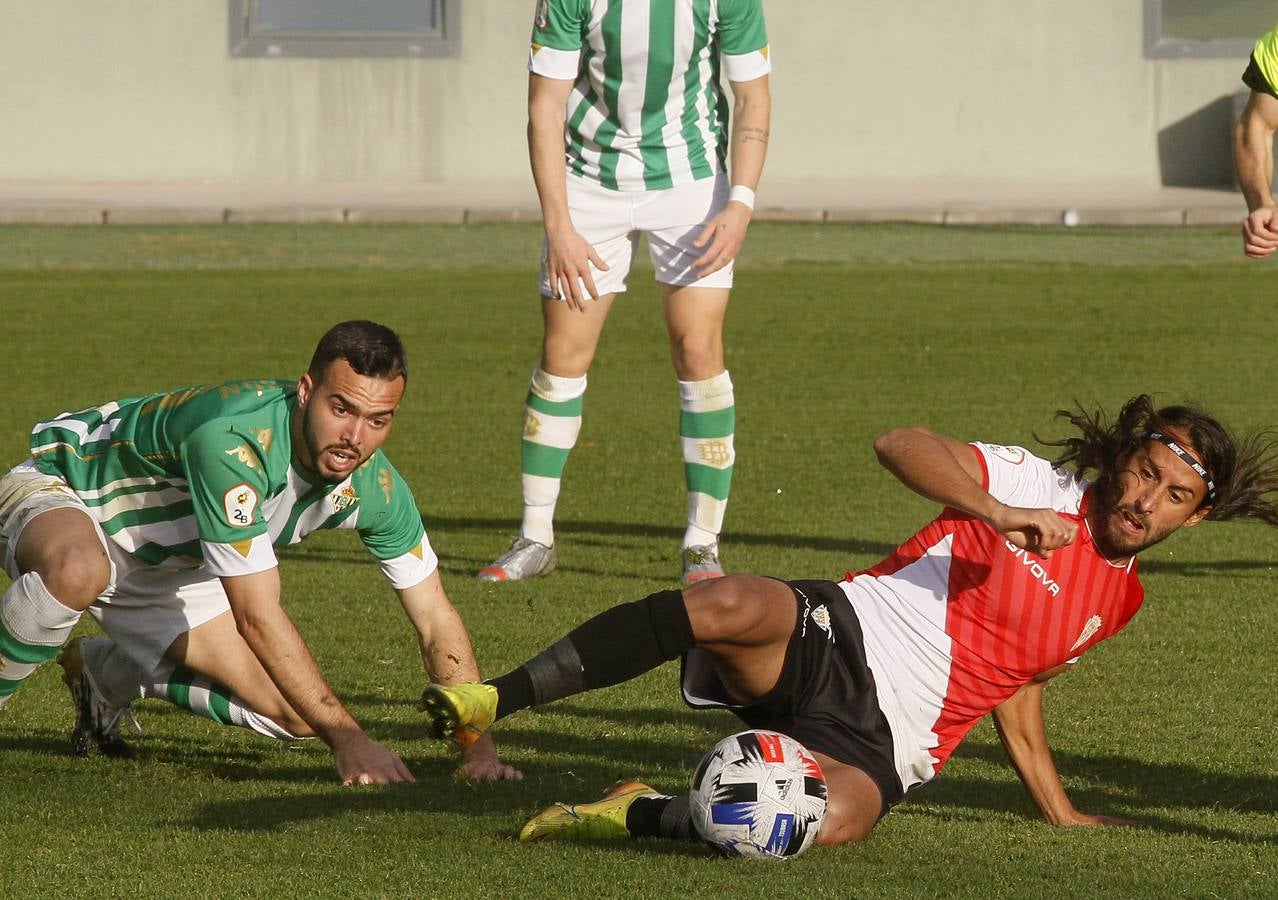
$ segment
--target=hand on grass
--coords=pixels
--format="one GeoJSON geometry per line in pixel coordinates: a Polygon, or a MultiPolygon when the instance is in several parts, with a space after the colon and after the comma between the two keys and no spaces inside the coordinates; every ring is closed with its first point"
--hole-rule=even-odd
{"type": "Polygon", "coordinates": [[[333,745],[336,766],[343,785],[357,785],[414,782],[415,778],[397,754],[371,740],[361,732],[347,737],[333,745]]]}
{"type": "Polygon", "coordinates": [[[501,762],[497,755],[491,734],[486,732],[477,740],[462,751],[462,761],[457,773],[468,780],[489,781],[522,780],[524,776],[521,771],[510,765],[501,762]]]}

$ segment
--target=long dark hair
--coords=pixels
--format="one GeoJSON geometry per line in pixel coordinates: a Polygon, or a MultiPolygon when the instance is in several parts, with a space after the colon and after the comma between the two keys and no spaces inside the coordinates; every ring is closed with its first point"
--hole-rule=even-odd
{"type": "Polygon", "coordinates": [[[1262,432],[1238,437],[1204,410],[1184,404],[1155,408],[1152,399],[1144,393],[1127,401],[1112,422],[1103,410],[1088,411],[1079,403],[1074,410],[1059,410],[1056,415],[1076,426],[1080,435],[1056,440],[1038,440],[1045,445],[1063,449],[1053,464],[1059,467],[1070,465],[1081,474],[1094,471],[1096,492],[1111,504],[1122,493],[1119,476],[1126,459],[1140,446],[1149,432],[1175,431],[1191,445],[1191,452],[1207,470],[1216,487],[1206,519],[1221,520],[1251,517],[1278,526],[1278,443],[1273,432],[1262,432]]]}
{"type": "Polygon", "coordinates": [[[334,325],[319,341],[308,368],[308,373],[317,384],[321,383],[329,365],[339,359],[344,359],[359,375],[388,380],[403,377],[407,382],[407,364],[404,348],[397,334],[386,326],[367,320],[353,320],[334,325]]]}

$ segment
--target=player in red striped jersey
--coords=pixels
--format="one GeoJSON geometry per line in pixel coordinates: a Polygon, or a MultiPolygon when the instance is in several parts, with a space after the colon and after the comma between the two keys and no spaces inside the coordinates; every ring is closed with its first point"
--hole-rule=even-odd
{"type": "MultiPolygon", "coordinates": [[[[909,488],[943,505],[943,511],[880,564],[840,581],[784,581],[739,574],[681,591],[666,591],[605,611],[514,671],[481,685],[430,686],[425,699],[438,731],[466,741],[512,711],[629,679],[666,661],[681,657],[683,697],[691,706],[729,708],[750,726],[789,733],[815,753],[827,777],[830,801],[819,843],[859,841],[909,788],[934,777],[972,726],[991,711],[1013,765],[1046,819],[1057,825],[1115,824],[1118,820],[1077,811],[1063,790],[1048,747],[1042,712],[1043,683],[1065,670],[1086,650],[1123,628],[1143,602],[1135,555],[1176,531],[1208,519],[1252,517],[1278,525],[1278,463],[1274,444],[1261,437],[1237,438],[1207,413],[1184,405],[1156,408],[1144,394],[1129,401],[1112,422],[1103,413],[1061,412],[1080,432],[1059,442],[1054,463],[1021,448],[961,441],[920,428],[895,429],[875,441],[881,463],[909,488]]],[[[521,836],[527,840],[641,835],[690,836],[686,797],[667,797],[632,783],[598,803],[554,806],[530,820],[521,836]]]]}

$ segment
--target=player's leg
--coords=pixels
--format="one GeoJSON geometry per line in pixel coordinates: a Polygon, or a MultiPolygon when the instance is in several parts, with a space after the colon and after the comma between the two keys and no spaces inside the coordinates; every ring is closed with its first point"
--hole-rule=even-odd
{"type": "Polygon", "coordinates": [[[158,666],[143,685],[143,695],[167,700],[175,705],[224,725],[243,727],[272,738],[289,739],[313,736],[313,731],[282,695],[236,627],[232,613],[228,611],[199,625],[176,639],[164,655],[168,666],[158,666]]]}
{"type": "MultiPolygon", "coordinates": [[[[627,781],[614,786],[598,801],[576,804],[556,803],[530,818],[521,829],[520,840],[524,842],[557,841],[571,842],[650,837],[689,841],[701,841],[692,823],[688,793],[663,794],[641,781],[627,781]]],[[[882,794],[872,778],[862,769],[838,761],[822,753],[814,753],[825,775],[827,788],[827,808],[816,842],[823,846],[863,841],[878,822],[882,808],[882,794]]]]}
{"type": "Polygon", "coordinates": [[[782,582],[759,576],[739,574],[700,584],[682,591],[660,591],[640,600],[616,606],[597,615],[519,667],[482,685],[429,686],[423,700],[438,736],[450,735],[467,744],[492,723],[514,712],[576,694],[624,682],[698,647],[707,652],[726,690],[741,703],[761,696],[773,686],[784,662],[786,647],[796,623],[796,602],[793,592],[782,582]]]}
{"type": "Polygon", "coordinates": [[[524,412],[521,447],[521,486],[524,506],[520,534],[505,553],[478,574],[484,580],[508,582],[551,572],[556,562],[553,520],[565,465],[580,431],[587,378],[606,319],[617,293],[625,291],[636,238],[630,231],[628,199],[618,193],[579,183],[583,180],[570,177],[568,193],[570,212],[575,226],[607,264],[607,271],[591,268],[599,299],[586,301],[584,311],[553,297],[543,259],[541,291],[544,328],[541,359],[531,378],[524,412]]]}
{"type": "MultiPolygon", "coordinates": [[[[240,726],[273,738],[309,736],[310,730],[285,701],[237,629],[219,580],[196,573],[162,573],[140,566],[130,569],[128,560],[118,559],[119,575],[114,587],[92,611],[111,639],[81,638],[74,658],[66,660],[68,683],[77,677],[89,689],[99,722],[111,722],[136,699],[158,698],[221,724],[240,726]]],[[[112,739],[110,734],[91,732],[89,737],[99,742],[112,739]]]]}
{"type": "Polygon", "coordinates": [[[704,277],[691,265],[704,251],[692,245],[708,220],[720,211],[727,202],[727,185],[721,178],[654,193],[651,207],[645,210],[644,220],[655,225],[649,232],[649,245],[661,290],[672,360],[680,385],[680,435],[688,495],[687,524],[682,546],[684,584],[722,576],[718,545],[729,494],[734,461],[735,402],[732,383],[724,360],[723,329],[733,281],[732,264],[704,277]]]}
{"type": "Polygon", "coordinates": [[[14,580],[0,596],[0,706],[4,705],[37,667],[57,654],[83,612],[111,582],[111,566],[99,530],[76,496],[62,482],[40,475],[28,467],[19,467],[0,480],[0,549],[7,572],[14,580]]]}
{"type": "Polygon", "coordinates": [[[817,844],[828,845],[859,842],[867,836],[880,819],[883,809],[882,793],[872,778],[862,769],[836,760],[825,754],[814,752],[826,778],[827,790],[827,806],[824,820],[817,838],[817,844]]]}

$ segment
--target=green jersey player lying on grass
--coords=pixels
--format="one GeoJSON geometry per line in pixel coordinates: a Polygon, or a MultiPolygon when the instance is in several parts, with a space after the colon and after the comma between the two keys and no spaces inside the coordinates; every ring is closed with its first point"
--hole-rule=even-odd
{"type": "MultiPolygon", "coordinates": [[[[404,349],[394,331],[370,321],[337,324],[321,339],[307,371],[298,381],[237,381],[119,400],[39,423],[30,436],[31,458],[0,478],[0,551],[12,583],[0,598],[0,706],[41,663],[58,654],[78,711],[72,747],[79,754],[132,755],[119,733],[119,720],[136,698],[157,697],[223,724],[234,724],[274,738],[318,736],[332,748],[339,777],[347,784],[413,781],[400,756],[370,739],[334,694],[280,602],[281,585],[274,549],[295,543],[316,529],[353,528],[379,565],[417,632],[428,676],[442,683],[474,681],[480,676],[466,629],[446,595],[412,493],[382,452],[407,383],[404,349]],[[67,637],[87,608],[111,639],[67,637]]],[[[522,777],[500,761],[490,739],[468,748],[461,765],[467,777],[496,780],[522,777]]]]}

